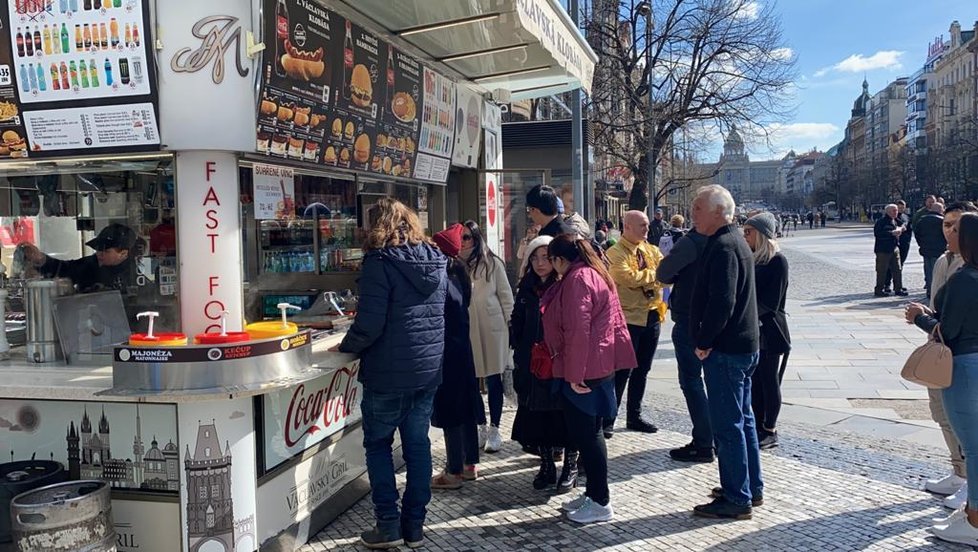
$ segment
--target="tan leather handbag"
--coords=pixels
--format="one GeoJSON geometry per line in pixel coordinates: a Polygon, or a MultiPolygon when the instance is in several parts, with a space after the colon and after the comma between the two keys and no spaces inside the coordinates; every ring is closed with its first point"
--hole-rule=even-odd
{"type": "Polygon", "coordinates": [[[905,380],[922,385],[931,389],[943,389],[948,387],[952,384],[953,362],[953,356],[950,348],[946,346],[938,324],[932,332],[932,338],[925,344],[914,350],[906,361],[902,370],[901,375],[905,380]]]}

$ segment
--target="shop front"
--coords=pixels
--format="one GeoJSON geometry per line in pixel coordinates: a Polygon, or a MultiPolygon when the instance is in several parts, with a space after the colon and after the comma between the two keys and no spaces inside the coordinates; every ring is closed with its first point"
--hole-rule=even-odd
{"type": "Polygon", "coordinates": [[[385,3],[368,17],[346,4],[301,0],[215,0],[205,3],[99,0],[40,2],[8,0],[0,16],[0,247],[7,345],[0,344],[0,462],[47,459],[62,463],[69,479],[100,479],[111,483],[119,551],[293,550],[367,492],[355,357],[327,351],[341,340],[357,309],[356,290],[368,209],[381,197],[394,197],[416,210],[429,233],[443,229],[447,218],[465,209],[482,211],[500,243],[505,237],[504,191],[492,179],[502,169],[500,109],[485,98],[493,89],[513,84],[495,77],[490,88],[407,39],[374,19],[400,12],[402,3],[385,3]]]}

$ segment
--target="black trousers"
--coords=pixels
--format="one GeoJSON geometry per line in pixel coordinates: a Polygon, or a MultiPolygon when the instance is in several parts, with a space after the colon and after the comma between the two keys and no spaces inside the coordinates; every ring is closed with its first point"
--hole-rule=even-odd
{"type": "MultiPolygon", "coordinates": [[[[901,269],[905,266],[907,258],[908,258],[910,249],[910,244],[909,242],[905,244],[901,243],[898,246],[900,263],[901,269]]],[[[892,269],[888,269],[886,277],[885,287],[890,287],[892,283],[893,279],[892,269]]],[[[899,291],[897,288],[893,291],[899,291]]]]}
{"type": "MultiPolygon", "coordinates": [[[[616,397],[619,408],[623,400],[626,384],[628,389],[626,410],[628,419],[638,419],[641,413],[648,378],[659,339],[661,328],[658,311],[650,311],[646,326],[627,325],[637,360],[637,367],[631,370],[620,370],[615,373],[615,383],[616,397]]],[[[615,419],[605,420],[605,427],[613,425],[615,419]]]]}
{"type": "Polygon", "coordinates": [[[781,354],[761,349],[757,367],[751,377],[752,407],[757,428],[775,429],[782,404],[779,373],[781,354]]]}
{"type": "Polygon", "coordinates": [[[594,501],[603,506],[608,504],[610,497],[608,482],[607,450],[602,427],[602,419],[585,413],[564,397],[560,397],[569,440],[580,452],[579,461],[587,475],[585,494],[594,501]]]}

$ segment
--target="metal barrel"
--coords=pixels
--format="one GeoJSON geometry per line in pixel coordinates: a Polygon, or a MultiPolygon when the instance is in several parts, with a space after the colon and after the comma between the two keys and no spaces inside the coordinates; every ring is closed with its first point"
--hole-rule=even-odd
{"type": "Polygon", "coordinates": [[[58,283],[54,280],[34,280],[28,282],[26,298],[27,324],[27,340],[26,349],[28,361],[39,363],[52,362],[57,359],[57,352],[59,344],[53,312],[53,302],[58,293],[58,283]]]}
{"type": "Polygon", "coordinates": [[[112,522],[110,488],[104,481],[76,481],[52,485],[29,491],[16,496],[11,503],[11,517],[14,541],[19,552],[116,552],[117,536],[112,522]]]}
{"type": "Polygon", "coordinates": [[[61,463],[49,460],[28,460],[0,464],[0,543],[10,543],[12,537],[11,528],[10,503],[15,496],[30,490],[49,485],[66,481],[69,475],[61,463]]]}

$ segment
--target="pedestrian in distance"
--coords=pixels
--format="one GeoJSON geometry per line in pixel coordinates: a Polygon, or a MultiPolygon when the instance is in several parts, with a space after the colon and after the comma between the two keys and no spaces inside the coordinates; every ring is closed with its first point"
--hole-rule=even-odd
{"type": "Polygon", "coordinates": [[[944,205],[934,201],[930,212],[919,218],[914,227],[914,236],[918,245],[918,251],[923,259],[923,268],[925,280],[925,289],[927,298],[931,298],[932,278],[934,266],[939,257],[944,254],[947,247],[947,242],[943,231],[944,205]]]}
{"type": "Polygon", "coordinates": [[[445,305],[445,349],[441,383],[436,393],[433,405],[432,425],[443,429],[447,462],[445,469],[431,480],[432,489],[460,489],[465,481],[477,480],[479,457],[478,426],[486,423],[485,412],[475,373],[475,368],[469,332],[469,313],[472,285],[464,264],[458,257],[462,243],[463,225],[456,223],[433,236],[433,240],[441,251],[448,257],[447,273],[448,281],[445,305]]]}
{"type": "Polygon", "coordinates": [[[636,360],[614,282],[588,241],[561,234],[548,245],[548,255],[561,280],[546,292],[542,299],[544,338],[552,356],[555,385],[560,396],[569,438],[580,452],[580,461],[587,473],[585,493],[561,506],[570,521],[582,524],[610,520],[613,516],[608,484],[607,451],[601,423],[602,418],[614,416],[616,410],[615,371],[635,367],[636,360]]]}
{"type": "Polygon", "coordinates": [[[898,218],[898,208],[896,204],[890,204],[885,207],[883,216],[877,220],[874,226],[874,246],[876,277],[876,284],[874,290],[874,297],[885,297],[891,294],[886,289],[887,275],[892,276],[895,293],[902,296],[909,295],[902,287],[902,265],[900,261],[899,244],[899,238],[903,230],[898,218]]]}
{"type": "Polygon", "coordinates": [[[477,224],[471,220],[464,223],[460,256],[464,262],[472,281],[472,300],[470,310],[470,334],[477,377],[486,379],[490,422],[488,427],[481,425],[479,432],[479,444],[489,453],[498,452],[503,444],[499,430],[502,414],[504,394],[502,377],[509,357],[508,324],[513,308],[513,297],[503,261],[490,250],[477,224]]]}
{"type": "MultiPolygon", "coordinates": [[[[668,229],[668,225],[663,218],[664,214],[663,210],[660,207],[654,210],[653,219],[649,223],[649,230],[646,240],[651,244],[657,245],[662,237],[668,229]]],[[[623,222],[626,222],[623,217],[623,222]]]]}
{"type": "Polygon", "coordinates": [[[911,218],[911,226],[915,228],[921,217],[931,212],[932,205],[937,202],[937,198],[933,195],[929,195],[925,197],[924,206],[915,211],[911,218]]]}
{"type": "Polygon", "coordinates": [[[702,363],[695,353],[690,324],[690,313],[693,291],[700,261],[708,238],[699,233],[694,226],[682,239],[677,241],[671,253],[662,260],[656,273],[657,280],[664,285],[672,284],[672,289],[669,298],[669,310],[674,323],[671,336],[677,361],[679,385],[683,393],[692,424],[692,440],[689,444],[669,451],[670,457],[676,461],[691,462],[712,462],[714,458],[713,436],[708,401],[702,377],[702,363]]]}
{"type": "MultiPolygon", "coordinates": [[[[911,222],[911,218],[907,210],[906,202],[902,200],[895,201],[898,209],[896,220],[901,232],[898,237],[898,246],[901,268],[905,266],[909,253],[913,228],[911,222]]],[[[890,290],[890,285],[893,280],[892,273],[892,268],[887,273],[885,290],[890,290]]],[[[892,291],[907,291],[906,287],[894,287],[892,291]]]]}
{"type": "Polygon", "coordinates": [[[777,220],[769,213],[764,212],[749,218],[744,228],[744,237],[753,253],[754,263],[758,317],[760,326],[760,348],[758,364],[752,377],[751,388],[753,413],[756,421],[759,445],[762,450],[778,446],[777,422],[782,402],[781,394],[782,360],[790,351],[790,337],[785,310],[789,271],[787,259],[781,254],[775,235],[777,220]]]}
{"type": "MultiPolygon", "coordinates": [[[[937,329],[953,354],[953,372],[951,385],[943,390],[943,404],[950,423],[963,448],[968,480],[978,478],[978,401],[975,401],[974,390],[978,384],[978,319],[973,314],[978,308],[978,213],[963,213],[956,225],[958,245],[964,264],[935,295],[936,310],[918,303],[910,303],[906,309],[906,319],[930,334],[937,329]]],[[[967,502],[964,507],[937,523],[930,529],[931,533],[943,540],[978,547],[978,486],[969,487],[967,502]]]]}
{"type": "Polygon", "coordinates": [[[363,438],[376,526],[361,534],[361,543],[370,549],[390,549],[406,543],[412,549],[423,545],[423,527],[431,494],[432,463],[429,430],[434,398],[441,380],[445,333],[445,304],[447,285],[447,259],[425,236],[417,215],[403,203],[383,197],[367,213],[369,228],[363,247],[365,251],[359,283],[359,304],[354,322],[336,350],[360,355],[359,379],[363,388],[361,405],[363,438]],[[407,467],[407,479],[399,510],[392,447],[395,432],[399,432],[403,456],[407,467]]]}
{"type": "Polygon", "coordinates": [[[685,235],[686,231],[684,227],[685,219],[682,215],[672,215],[670,222],[670,226],[660,239],[658,245],[659,249],[663,256],[667,256],[677,241],[685,235]]]}
{"type": "Polygon", "coordinates": [[[810,229],[814,229],[814,221],[815,217],[813,212],[809,211],[806,216],[808,224],[810,229]]]}
{"type": "Polygon", "coordinates": [[[698,231],[709,237],[698,272],[691,307],[691,331],[697,357],[702,361],[719,467],[720,486],[712,490],[713,502],[694,507],[694,514],[703,517],[744,520],[752,518],[752,507],[763,503],[763,485],[756,427],[752,409],[751,378],[758,362],[759,332],[753,254],[733,222],[735,203],[729,192],[721,186],[711,185],[700,189],[693,203],[693,223],[698,231]]]}
{"type": "MultiPolygon", "coordinates": [[[[615,388],[618,407],[626,402],[626,429],[644,433],[653,433],[658,430],[655,425],[642,418],[642,405],[650,371],[660,335],[662,291],[656,280],[656,270],[663,257],[658,248],[646,241],[649,231],[649,220],[642,211],[634,210],[624,213],[624,231],[620,240],[607,251],[610,274],[615,283],[619,301],[624,312],[628,330],[638,364],[630,370],[621,370],[615,373],[615,388]],[[624,396],[627,386],[628,392],[627,403],[624,396]]],[[[609,439],[614,433],[615,415],[604,419],[604,436],[609,439]]]]}
{"type": "MultiPolygon", "coordinates": [[[[957,509],[967,500],[968,490],[966,467],[961,445],[950,424],[943,403],[943,391],[939,389],[928,389],[928,400],[932,418],[940,427],[950,455],[952,471],[947,476],[937,479],[930,479],[925,482],[925,489],[936,494],[945,496],[944,505],[952,509],[957,509]]],[[[950,276],[957,272],[964,264],[961,254],[956,226],[962,214],[968,212],[978,212],[978,208],[970,202],[957,202],[948,206],[942,219],[943,233],[948,249],[935,263],[931,280],[931,289],[930,308],[936,310],[935,296],[946,283],[950,276]]]]}
{"type": "Polygon", "coordinates": [[[533,481],[534,489],[541,490],[555,486],[557,494],[569,492],[577,485],[578,469],[578,452],[567,448],[569,443],[559,395],[553,393],[553,379],[543,379],[531,370],[532,349],[544,340],[540,308],[540,299],[548,289],[556,283],[558,276],[549,259],[547,248],[553,237],[539,236],[528,245],[528,261],[520,270],[521,277],[518,285],[513,312],[510,322],[510,339],[514,352],[514,384],[518,397],[518,406],[513,425],[512,438],[523,445],[525,449],[536,450],[540,458],[540,468],[533,481]],[[563,459],[563,466],[558,479],[555,460],[559,456],[563,459]]]}

